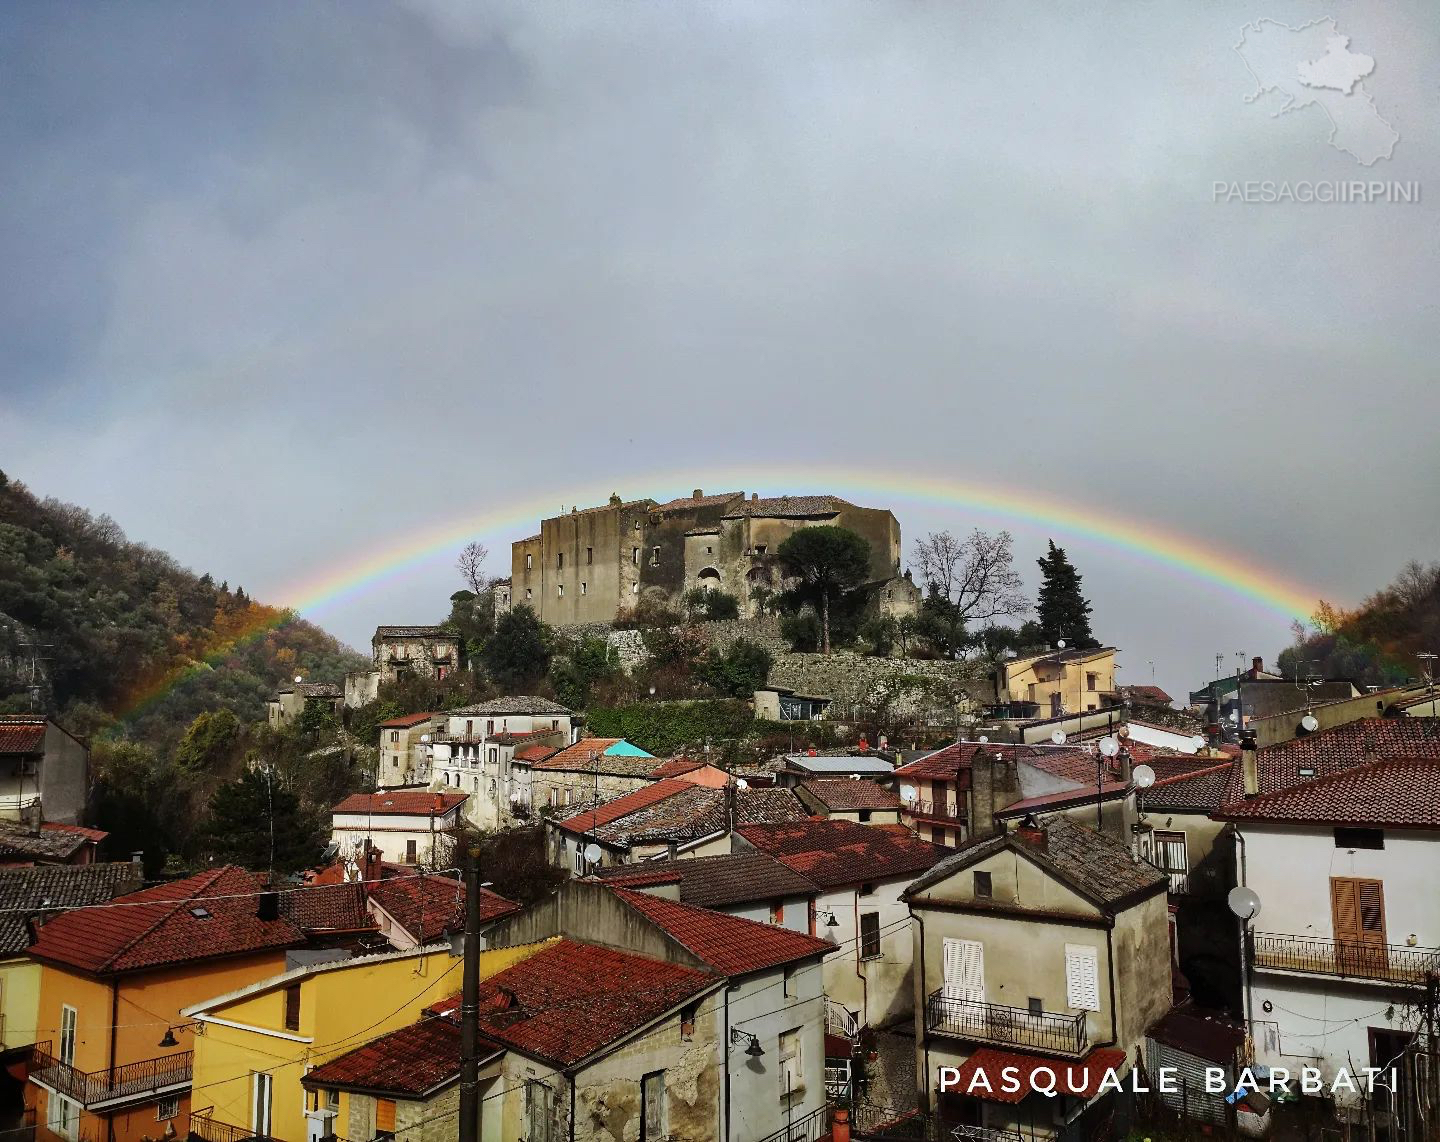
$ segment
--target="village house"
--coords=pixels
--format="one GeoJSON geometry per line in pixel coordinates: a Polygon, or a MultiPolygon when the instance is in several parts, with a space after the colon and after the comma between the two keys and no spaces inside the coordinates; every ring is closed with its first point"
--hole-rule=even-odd
{"type": "MultiPolygon", "coordinates": [[[[366,885],[366,905],[379,933],[398,951],[406,951],[439,941],[464,930],[465,910],[464,884],[458,879],[437,874],[428,876],[404,876],[385,878],[366,885]]],[[[482,934],[494,923],[520,910],[521,905],[485,888],[481,888],[479,916],[482,934]]]]}
{"type": "Polygon", "coordinates": [[[0,819],[0,867],[22,867],[34,865],[83,865],[92,863],[97,859],[98,847],[109,835],[106,831],[78,825],[44,821],[38,825],[0,819]]]}
{"type": "Polygon", "coordinates": [[[861,823],[898,825],[900,821],[901,802],[898,795],[891,790],[857,776],[853,778],[826,778],[803,781],[794,787],[794,793],[812,815],[861,823]]]}
{"type": "Polygon", "coordinates": [[[416,676],[440,680],[465,667],[464,639],[442,625],[381,625],[372,636],[372,670],[348,673],[344,679],[343,702],[346,707],[357,708],[377,700],[379,686],[405,677],[416,676]]]}
{"type": "Polygon", "coordinates": [[[857,751],[817,751],[781,755],[775,777],[776,783],[793,787],[809,780],[858,777],[888,786],[895,772],[895,766],[891,760],[874,752],[862,748],[857,751]]]}
{"type": "Polygon", "coordinates": [[[494,830],[516,821],[516,807],[531,804],[528,763],[515,770],[515,753],[535,746],[562,747],[574,741],[577,719],[571,710],[548,699],[527,695],[503,697],[435,714],[431,726],[432,776],[448,786],[472,795],[466,809],[466,819],[481,829],[494,830]]]}
{"type": "Polygon", "coordinates": [[[378,847],[382,860],[399,864],[438,867],[449,865],[453,849],[452,832],[460,825],[462,809],[467,797],[465,793],[402,789],[394,789],[368,793],[355,793],[333,806],[331,812],[331,840],[344,860],[357,864],[363,861],[367,843],[378,847]]]}
{"type": "Polygon", "coordinates": [[[1084,1137],[1085,1123],[1103,1119],[1106,1109],[1099,1085],[1110,1068],[1123,1077],[1145,1043],[1146,1030],[1171,1007],[1171,973],[1165,876],[1132,855],[1120,842],[1060,817],[1052,817],[970,844],[934,866],[905,890],[902,897],[913,915],[915,1069],[923,1104],[946,1131],[992,1130],[1029,1138],[1084,1137]],[[1062,1092],[1073,1082],[1080,1092],[1047,1098],[1029,1083],[1038,1068],[1049,1066],[1064,1076],[1062,1092]],[[1002,1089],[1001,1071],[1016,1067],[1018,1091],[1002,1089]],[[953,1076],[951,1090],[938,1089],[942,1072],[953,1076]]]}
{"type": "Polygon", "coordinates": [[[1092,649],[1058,649],[1004,660],[996,667],[994,680],[998,715],[1007,720],[1050,718],[1119,706],[1120,698],[1115,686],[1115,647],[1099,647],[1092,649]]]}
{"type": "MultiPolygon", "coordinates": [[[[1246,750],[1215,816],[1236,829],[1240,881],[1258,896],[1258,908],[1247,925],[1249,974],[1243,998],[1259,1063],[1271,1066],[1315,1066],[1329,1083],[1342,1068],[1398,1065],[1403,1087],[1413,1087],[1413,1070],[1406,1057],[1414,1042],[1427,983],[1440,968],[1440,912],[1432,905],[1440,852],[1440,723],[1394,718],[1347,724],[1266,750],[1246,750]]],[[[1353,1120],[1363,1098],[1341,1089],[1335,1096],[1338,1109],[1353,1120]]],[[[1372,1105],[1383,1125],[1392,1108],[1389,1094],[1381,1091],[1372,1105]]]]}
{"type": "Polygon", "coordinates": [[[1246,729],[1253,729],[1255,721],[1293,712],[1297,719],[1309,706],[1361,696],[1362,690],[1348,679],[1293,679],[1265,669],[1263,659],[1257,656],[1252,659],[1250,667],[1215,679],[1188,695],[1190,705],[1203,719],[1209,734],[1214,738],[1234,742],[1246,729]]]}
{"type": "Polygon", "coordinates": [[[946,856],[950,851],[919,839],[902,827],[863,825],[843,820],[810,819],[791,823],[740,826],[733,837],[735,852],[764,851],[819,887],[816,914],[825,934],[834,938],[841,950],[825,962],[825,991],[828,997],[846,1010],[858,1026],[880,1026],[907,1018],[912,1010],[911,943],[908,930],[910,913],[900,895],[914,878],[946,856]]]}
{"type": "Polygon", "coordinates": [[[808,813],[790,790],[740,788],[738,781],[721,787],[694,784],[685,777],[661,779],[631,793],[563,818],[552,816],[546,819],[547,850],[554,864],[581,876],[606,866],[640,862],[662,857],[719,855],[731,850],[730,835],[740,825],[805,820],[808,813]],[[586,854],[592,844],[599,852],[599,859],[591,860],[586,854]]]}
{"type": "Polygon", "coordinates": [[[89,791],[89,752],[85,744],[44,715],[0,715],[0,820],[25,823],[37,828],[42,821],[77,825],[84,814],[89,791]]]}
{"type": "MultiPolygon", "coordinates": [[[[823,958],[835,950],[831,942],[775,925],[747,920],[646,893],[590,881],[570,881],[553,897],[499,924],[490,937],[493,946],[507,946],[560,934],[567,945],[585,939],[658,963],[657,981],[671,968],[695,971],[725,984],[698,1003],[699,995],[645,1046],[645,1051],[668,1050],[670,1055],[632,1057],[624,1068],[613,1068],[606,1085],[577,1076],[576,1138],[693,1137],[753,1142],[793,1129],[796,1138],[817,1138],[823,1131],[825,1114],[823,958]],[[600,1102],[626,1110],[625,1117],[588,1125],[588,1111],[600,1102]],[[645,1077],[665,1071],[653,1094],[645,1091],[645,1077]],[[689,1052],[677,1059],[676,1046],[689,1042],[689,1052]],[[668,1092],[663,1106],[655,1104],[662,1085],[668,1092]],[[644,1129],[636,1119],[643,1112],[651,1117],[644,1129]]],[[[588,949],[570,968],[575,975],[595,974],[588,949]]],[[[652,987],[648,980],[613,993],[616,998],[652,987]]],[[[507,1041],[482,1019],[482,1032],[502,1043],[507,1041]]],[[[510,988],[503,976],[494,983],[510,988]]]]}
{"type": "Polygon", "coordinates": [[[385,720],[379,724],[379,754],[376,778],[376,788],[389,788],[429,783],[431,770],[432,713],[415,713],[385,720]]]}
{"type": "Polygon", "coordinates": [[[193,1025],[180,1013],[190,1005],[284,970],[287,950],[305,945],[305,932],[276,908],[269,919],[260,916],[265,899],[256,876],[228,865],[56,916],[42,926],[28,954],[41,965],[37,1022],[48,1031],[44,1042],[35,1048],[29,1076],[41,1139],[70,1142],[101,1137],[119,1142],[136,1142],[185,1127],[191,1107],[193,1025]]]}
{"type": "MultiPolygon", "coordinates": [[[[44,865],[0,869],[0,1050],[8,1051],[34,1043],[45,1036],[39,1035],[40,964],[26,954],[31,940],[30,928],[65,910],[100,903],[142,887],[142,872],[138,863],[97,863],[82,866],[44,865]]],[[[6,1088],[6,1077],[0,1075],[0,1092],[6,1088]]]]}
{"type": "Polygon", "coordinates": [[[806,526],[835,525],[859,533],[870,545],[870,580],[898,613],[918,607],[918,589],[900,574],[901,541],[899,524],[889,510],[864,508],[830,495],[745,498],[743,491],[707,496],[698,488],[693,495],[660,503],[650,499],[626,501],[613,494],[606,505],[572,511],[542,521],[540,532],[512,544],[512,604],[531,606],[543,621],[558,626],[613,622],[631,612],[643,596],[675,606],[690,589],[720,590],[737,597],[745,614],[753,613],[764,591],[775,592],[784,584],[776,552],[785,539],[806,526]]]}
{"type": "MultiPolygon", "coordinates": [[[[317,1097],[301,1084],[309,1070],[368,1038],[410,1025],[431,1005],[454,993],[458,962],[447,944],[294,966],[186,1006],[179,1016],[200,1031],[194,1037],[194,1108],[189,1115],[190,1135],[211,1142],[247,1137],[281,1139],[291,1142],[349,1132],[349,1110],[343,1097],[317,1097]]],[[[483,975],[494,975],[540,949],[536,946],[482,951],[480,968],[483,975]]]]}
{"type": "Polygon", "coordinates": [[[307,708],[316,707],[338,715],[343,705],[343,694],[339,686],[329,683],[312,683],[298,679],[282,687],[267,701],[267,721],[272,728],[281,728],[298,722],[307,708]]]}
{"type": "Polygon", "coordinates": [[[644,891],[690,905],[815,935],[823,935],[815,910],[819,892],[817,885],[766,853],[753,851],[680,859],[655,860],[639,864],[610,866],[595,870],[592,875],[609,885],[644,891]]]}
{"type": "Polygon", "coordinates": [[[536,810],[555,810],[570,806],[589,806],[642,789],[655,782],[680,777],[691,784],[719,787],[730,781],[730,775],[723,769],[702,760],[683,757],[657,758],[625,739],[583,738],[570,747],[533,762],[529,765],[530,797],[536,810]]]}

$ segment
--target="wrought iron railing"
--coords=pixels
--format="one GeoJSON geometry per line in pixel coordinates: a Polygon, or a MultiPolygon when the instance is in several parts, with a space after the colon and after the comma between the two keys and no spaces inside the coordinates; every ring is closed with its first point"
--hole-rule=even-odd
{"type": "Polygon", "coordinates": [[[959,999],[947,996],[942,990],[932,994],[926,1003],[926,1030],[966,1039],[1003,1044],[1028,1046],[1045,1051],[1075,1055],[1083,1054],[1088,1044],[1085,1013],[1071,1015],[1052,1012],[1036,1012],[1006,1005],[959,999]]]}
{"type": "Polygon", "coordinates": [[[852,1130],[855,1137],[877,1140],[901,1142],[926,1139],[929,1132],[929,1117],[918,1108],[902,1109],[858,1101],[851,1109],[852,1130]]]}
{"type": "Polygon", "coordinates": [[[103,1071],[83,1072],[61,1061],[46,1050],[37,1047],[32,1054],[31,1078],[88,1108],[111,1101],[142,1096],[187,1085],[192,1078],[193,1053],[188,1051],[117,1066],[103,1071]]]}
{"type": "Polygon", "coordinates": [[[829,1122],[829,1106],[823,1106],[818,1109],[794,1120],[778,1131],[764,1137],[758,1142],[816,1142],[827,1133],[829,1122]]]}
{"type": "Polygon", "coordinates": [[[1257,968],[1400,983],[1423,983],[1429,975],[1440,974],[1440,949],[1363,943],[1275,933],[1254,933],[1251,940],[1252,960],[1257,968]]]}
{"type": "Polygon", "coordinates": [[[0,1130],[0,1142],[34,1142],[36,1134],[36,1117],[33,1108],[22,1112],[20,1118],[13,1126],[0,1130]]]}
{"type": "Polygon", "coordinates": [[[271,1137],[264,1135],[257,1135],[254,1131],[218,1121],[213,1118],[213,1107],[191,1112],[189,1126],[189,1142],[278,1142],[271,1137]]]}
{"type": "Polygon", "coordinates": [[[825,1001],[825,1029],[828,1034],[853,1040],[858,1034],[859,1030],[858,1017],[847,1008],[827,997],[825,1001]]]}
{"type": "Polygon", "coordinates": [[[913,815],[964,823],[965,819],[964,811],[944,800],[917,799],[908,803],[905,807],[905,811],[913,815]]]}
{"type": "Polygon", "coordinates": [[[980,1126],[962,1125],[954,1128],[950,1135],[959,1142],[1024,1142],[1022,1134],[1016,1131],[980,1126]]]}

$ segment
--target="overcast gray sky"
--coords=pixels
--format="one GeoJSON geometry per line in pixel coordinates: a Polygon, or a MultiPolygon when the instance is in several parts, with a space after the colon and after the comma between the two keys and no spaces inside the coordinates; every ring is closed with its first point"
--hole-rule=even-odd
{"type": "MultiPolygon", "coordinates": [[[[1406,558],[1440,558],[1436,413],[1440,25],[1430,0],[1345,3],[949,4],[871,0],[861,3],[283,3],[8,4],[0,8],[0,466],[36,489],[114,514],[130,534],[275,603],[314,575],[406,548],[406,537],[522,499],[567,504],[596,487],[667,498],[739,467],[747,491],[829,491],[794,476],[808,461],[846,469],[858,500],[868,472],[959,481],[1056,499],[1190,537],[1347,603],[1383,583],[1406,558]],[[1255,83],[1234,47],[1246,22],[1268,17],[1294,25],[1328,15],[1376,65],[1363,87],[1400,136],[1392,157],[1366,169],[1332,146],[1318,106],[1275,118],[1280,96],[1245,102],[1255,83]],[[1217,180],[1417,180],[1421,204],[1212,202],[1217,180]]],[[[1123,647],[1124,682],[1158,680],[1175,694],[1209,677],[1216,652],[1272,655],[1288,641],[1285,616],[1082,533],[876,493],[912,538],[929,529],[1012,526],[1028,579],[1049,534],[1071,551],[1094,603],[1097,634],[1123,647]]],[[[445,556],[419,561],[310,615],[358,646],[376,623],[438,619],[458,582],[445,556]]],[[[486,534],[502,574],[519,525],[486,534]]]]}

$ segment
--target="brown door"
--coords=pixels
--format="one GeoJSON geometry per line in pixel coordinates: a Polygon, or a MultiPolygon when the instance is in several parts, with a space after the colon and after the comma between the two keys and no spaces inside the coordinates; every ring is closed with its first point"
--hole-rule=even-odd
{"type": "Polygon", "coordinates": [[[1382,881],[1377,880],[1331,877],[1332,918],[1336,951],[1336,967],[1340,974],[1373,978],[1384,977],[1386,972],[1385,925],[1382,881]]]}

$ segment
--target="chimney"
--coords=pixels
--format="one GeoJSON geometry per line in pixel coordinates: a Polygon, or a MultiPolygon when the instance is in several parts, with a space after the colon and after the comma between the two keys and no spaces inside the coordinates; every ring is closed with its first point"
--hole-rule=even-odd
{"type": "Polygon", "coordinates": [[[1249,799],[1259,794],[1258,764],[1258,752],[1254,734],[1247,731],[1240,741],[1241,751],[1242,779],[1244,796],[1249,799]]]}
{"type": "Polygon", "coordinates": [[[751,492],[751,502],[757,502],[759,498],[758,492],[751,492]]]}
{"type": "Polygon", "coordinates": [[[380,850],[367,839],[365,843],[361,866],[362,876],[362,882],[368,885],[379,883],[381,878],[382,864],[380,850]]]}
{"type": "Polygon", "coordinates": [[[1022,821],[1015,831],[1015,835],[1019,840],[1038,851],[1043,852],[1048,851],[1048,836],[1046,831],[1037,821],[1033,814],[1028,814],[1022,821]]]}
{"type": "Polygon", "coordinates": [[[137,851],[131,853],[130,862],[134,865],[143,865],[143,861],[144,855],[143,851],[137,851]]]}
{"type": "Polygon", "coordinates": [[[1258,677],[1263,671],[1263,659],[1260,655],[1252,658],[1252,677],[1258,677]]]}
{"type": "Polygon", "coordinates": [[[695,488],[693,491],[693,499],[698,500],[703,499],[703,489],[699,488],[695,488]]]}

